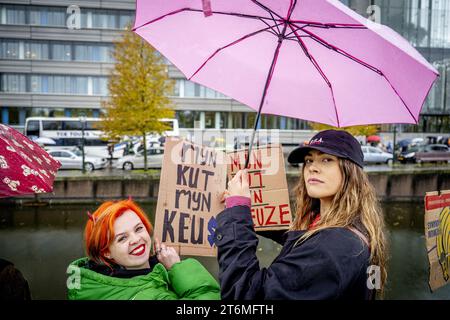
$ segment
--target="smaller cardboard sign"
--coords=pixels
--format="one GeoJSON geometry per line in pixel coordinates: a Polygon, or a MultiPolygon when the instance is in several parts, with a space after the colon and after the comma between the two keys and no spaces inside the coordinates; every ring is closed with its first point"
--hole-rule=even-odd
{"type": "Polygon", "coordinates": [[[450,190],[445,191],[427,192],[425,198],[425,232],[427,249],[430,268],[429,287],[433,291],[449,283],[450,283],[450,190]]]}
{"type": "MultiPolygon", "coordinates": [[[[284,160],[282,149],[280,145],[270,145],[253,149],[247,169],[249,174],[249,181],[251,196],[251,211],[255,230],[281,230],[286,229],[290,226],[292,219],[287,182],[286,180],[284,160]]],[[[227,153],[227,172],[228,180],[231,180],[238,171],[244,168],[246,159],[248,155],[248,150],[239,150],[227,153]]]]}
{"type": "Polygon", "coordinates": [[[157,206],[155,217],[155,236],[168,245],[176,248],[180,255],[216,256],[217,252],[213,238],[216,225],[215,215],[224,209],[224,205],[220,201],[221,195],[225,188],[226,173],[223,159],[224,153],[188,141],[171,138],[167,140],[165,144],[163,164],[162,166],[157,206]]]}

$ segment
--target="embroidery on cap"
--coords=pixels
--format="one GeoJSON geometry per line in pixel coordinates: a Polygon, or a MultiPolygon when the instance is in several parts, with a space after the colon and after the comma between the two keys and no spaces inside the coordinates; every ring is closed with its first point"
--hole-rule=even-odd
{"type": "Polygon", "coordinates": [[[312,139],[309,144],[310,145],[318,144],[322,144],[323,142],[322,138],[318,138],[320,139],[312,139]]]}

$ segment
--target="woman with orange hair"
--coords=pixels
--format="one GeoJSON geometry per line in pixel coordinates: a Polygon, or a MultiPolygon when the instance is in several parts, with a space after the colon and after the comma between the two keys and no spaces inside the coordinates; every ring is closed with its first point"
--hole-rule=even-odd
{"type": "Polygon", "coordinates": [[[74,261],[68,268],[69,277],[67,281],[68,289],[68,298],[76,300],[95,299],[99,300],[108,299],[126,300],[135,299],[161,300],[168,299],[220,299],[220,289],[218,283],[204,267],[196,259],[186,259],[182,261],[174,248],[165,246],[155,239],[156,256],[152,249],[152,239],[153,227],[141,208],[130,199],[116,202],[105,202],[92,214],[88,213],[89,219],[85,228],[85,241],[87,257],[74,261]]]}

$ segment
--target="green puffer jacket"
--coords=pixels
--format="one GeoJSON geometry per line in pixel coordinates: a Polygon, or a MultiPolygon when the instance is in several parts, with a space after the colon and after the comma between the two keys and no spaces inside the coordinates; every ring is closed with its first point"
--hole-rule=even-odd
{"type": "Polygon", "coordinates": [[[220,300],[220,288],[217,282],[207,270],[195,259],[186,259],[173,265],[168,272],[163,265],[159,263],[155,265],[151,273],[145,275],[137,276],[130,278],[121,278],[106,276],[86,268],[88,258],[82,258],[71,263],[67,271],[69,276],[67,283],[68,287],[68,299],[73,300],[174,300],[183,299],[216,300],[220,300]]]}

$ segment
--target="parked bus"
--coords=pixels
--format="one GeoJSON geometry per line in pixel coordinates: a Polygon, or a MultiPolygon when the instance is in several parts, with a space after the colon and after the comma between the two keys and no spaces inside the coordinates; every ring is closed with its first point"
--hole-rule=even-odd
{"type": "MultiPolygon", "coordinates": [[[[60,148],[69,149],[75,146],[80,147],[82,144],[83,129],[82,127],[83,123],[79,118],[61,117],[31,117],[26,119],[24,133],[32,139],[41,138],[47,138],[50,140],[44,143],[45,147],[50,150],[55,148],[62,149],[60,148]]],[[[108,158],[109,157],[108,148],[108,141],[101,139],[102,133],[97,127],[98,122],[102,120],[95,118],[86,118],[84,124],[84,144],[86,154],[108,158]]]]}
{"type": "MultiPolygon", "coordinates": [[[[79,118],[61,117],[31,117],[26,119],[24,131],[26,135],[32,139],[41,138],[49,138],[52,143],[44,143],[45,147],[50,150],[53,148],[65,148],[69,149],[75,146],[82,146],[82,138],[83,132],[82,127],[82,123],[79,118]]],[[[86,154],[108,158],[110,157],[108,150],[108,141],[101,139],[103,133],[98,128],[98,123],[102,120],[98,118],[86,118],[84,124],[84,144],[86,154]]],[[[168,123],[172,130],[165,131],[164,135],[169,136],[179,136],[179,129],[177,119],[161,119],[161,121],[168,123]]],[[[123,144],[117,144],[114,149],[113,158],[120,158],[123,154],[123,144]]]]}

